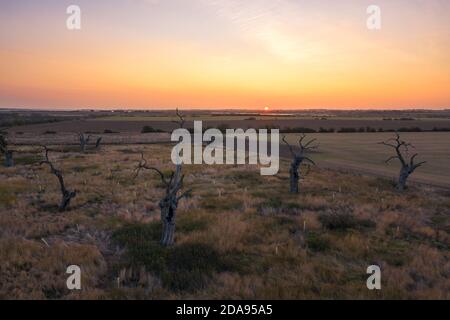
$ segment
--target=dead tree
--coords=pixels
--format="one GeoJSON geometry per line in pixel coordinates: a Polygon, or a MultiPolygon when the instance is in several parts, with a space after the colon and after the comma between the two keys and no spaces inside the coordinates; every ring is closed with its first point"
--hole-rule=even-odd
{"type": "Polygon", "coordinates": [[[45,151],[45,160],[41,161],[40,164],[46,164],[50,167],[51,173],[55,175],[59,181],[62,198],[59,207],[59,211],[65,211],[67,207],[68,207],[71,201],[76,195],[76,191],[71,191],[67,189],[66,189],[64,181],[62,174],[62,172],[54,167],[53,163],[50,161],[48,156],[49,150],[47,147],[44,147],[45,151]]]}
{"type": "Polygon", "coordinates": [[[8,144],[7,138],[5,136],[7,135],[2,131],[5,129],[1,129],[3,130],[0,130],[0,153],[2,153],[3,154],[5,158],[5,162],[4,163],[6,167],[14,167],[13,151],[9,149],[8,144]]]}
{"type": "Polygon", "coordinates": [[[292,160],[289,171],[290,175],[290,193],[299,193],[300,167],[304,161],[306,161],[313,165],[315,165],[314,161],[309,158],[306,154],[313,149],[317,149],[318,145],[312,145],[317,140],[315,139],[310,140],[304,144],[303,142],[307,135],[302,134],[298,141],[299,149],[297,152],[294,149],[286,140],[285,136],[282,138],[283,142],[287,145],[290,151],[292,156],[292,160]]]}
{"type": "MultiPolygon", "coordinates": [[[[154,171],[154,172],[158,173],[165,188],[165,193],[159,204],[161,215],[161,219],[163,227],[161,239],[160,241],[162,246],[170,246],[174,244],[175,227],[176,219],[176,213],[179,201],[184,197],[189,196],[190,190],[180,194],[179,193],[183,186],[184,175],[182,173],[182,165],[180,164],[176,165],[175,171],[172,171],[170,176],[168,179],[159,169],[147,165],[147,161],[145,158],[143,153],[141,153],[141,159],[136,169],[135,178],[137,177],[142,169],[154,171]]],[[[181,119],[178,123],[182,128],[184,124],[184,120],[177,110],[177,116],[181,119]]]]}
{"type": "Polygon", "coordinates": [[[88,144],[91,137],[89,134],[87,137],[82,133],[79,133],[79,139],[81,150],[84,153],[86,149],[87,144],[88,144]]]}
{"type": "Polygon", "coordinates": [[[392,159],[398,159],[401,164],[401,170],[400,168],[399,178],[396,187],[399,191],[403,191],[405,189],[407,180],[410,175],[419,167],[426,163],[426,160],[418,163],[414,163],[415,159],[419,154],[415,153],[410,158],[408,154],[410,148],[414,148],[413,145],[402,140],[397,132],[396,137],[380,143],[381,144],[390,147],[394,149],[396,154],[385,161],[385,163],[389,163],[392,159]]]}

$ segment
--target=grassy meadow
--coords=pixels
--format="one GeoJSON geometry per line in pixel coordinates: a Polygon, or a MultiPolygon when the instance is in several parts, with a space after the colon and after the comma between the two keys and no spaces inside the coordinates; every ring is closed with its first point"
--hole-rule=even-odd
{"type": "MultiPolygon", "coordinates": [[[[105,145],[99,150],[82,154],[72,146],[51,146],[50,157],[63,172],[67,187],[78,192],[67,212],[61,213],[56,210],[60,195],[57,180],[45,166],[38,166],[43,150],[34,146],[19,146],[15,168],[0,167],[0,298],[75,299],[180,299],[198,298],[227,299],[411,299],[450,299],[450,191],[414,183],[404,194],[396,193],[389,179],[325,168],[321,166],[313,167],[301,183],[299,195],[288,194],[288,161],[283,160],[279,175],[266,177],[260,176],[258,166],[184,166],[185,188],[193,188],[192,195],[180,201],[177,216],[176,245],[170,248],[162,248],[159,244],[161,227],[158,203],[164,191],[158,176],[151,172],[143,172],[134,180],[133,171],[143,151],[150,164],[168,173],[173,167],[169,159],[170,145],[105,145]],[[69,291],[66,287],[66,267],[73,263],[82,268],[82,291],[69,291]],[[382,272],[382,290],[369,291],[366,287],[366,268],[372,264],[380,265],[382,272]]],[[[313,158],[325,157],[327,152],[347,152],[321,136],[320,142],[325,154],[314,154],[313,158]]],[[[355,144],[352,149],[363,153],[355,144]]]]}

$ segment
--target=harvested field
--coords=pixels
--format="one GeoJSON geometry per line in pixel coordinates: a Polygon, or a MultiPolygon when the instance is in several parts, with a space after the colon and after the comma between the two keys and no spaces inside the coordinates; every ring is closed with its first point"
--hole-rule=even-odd
{"type": "MultiPolygon", "coordinates": [[[[351,171],[380,175],[397,178],[400,167],[398,161],[393,161],[388,164],[383,162],[394,154],[391,153],[394,151],[377,143],[393,137],[393,133],[336,133],[334,134],[310,134],[308,137],[317,139],[320,147],[312,156],[316,161],[319,166],[344,169],[351,171]]],[[[450,188],[450,133],[428,133],[402,133],[401,138],[413,144],[415,148],[410,150],[411,154],[418,153],[421,160],[427,161],[426,165],[418,169],[411,177],[412,180],[450,188]]],[[[291,143],[295,142],[298,135],[294,134],[286,135],[291,143]]],[[[289,157],[289,155],[283,147],[282,155],[289,157]]]]}

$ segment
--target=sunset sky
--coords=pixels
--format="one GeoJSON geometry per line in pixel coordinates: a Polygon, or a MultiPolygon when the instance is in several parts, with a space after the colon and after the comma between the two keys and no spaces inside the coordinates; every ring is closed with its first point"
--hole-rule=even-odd
{"type": "Polygon", "coordinates": [[[55,108],[171,108],[179,106],[185,108],[336,108],[450,108],[450,0],[342,0],[338,1],[270,0],[43,0],[0,0],[0,107],[55,108]],[[66,8],[73,3],[81,7],[82,30],[70,32],[66,27],[66,8]],[[379,5],[382,11],[382,28],[378,31],[368,30],[366,8],[371,4],[379,5]]]}

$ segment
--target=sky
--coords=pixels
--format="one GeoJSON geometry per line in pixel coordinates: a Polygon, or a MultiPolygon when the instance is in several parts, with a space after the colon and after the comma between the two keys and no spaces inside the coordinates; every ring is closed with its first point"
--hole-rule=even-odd
{"type": "Polygon", "coordinates": [[[0,107],[43,108],[100,108],[160,109],[177,107],[184,108],[306,109],[312,108],[347,109],[400,109],[423,108],[435,109],[450,108],[450,0],[317,0],[313,1],[297,0],[47,0],[0,0],[0,107]],[[375,4],[381,8],[381,30],[369,30],[366,25],[368,6],[375,4]],[[81,8],[81,30],[67,30],[67,7],[74,4],[81,8]]]}

